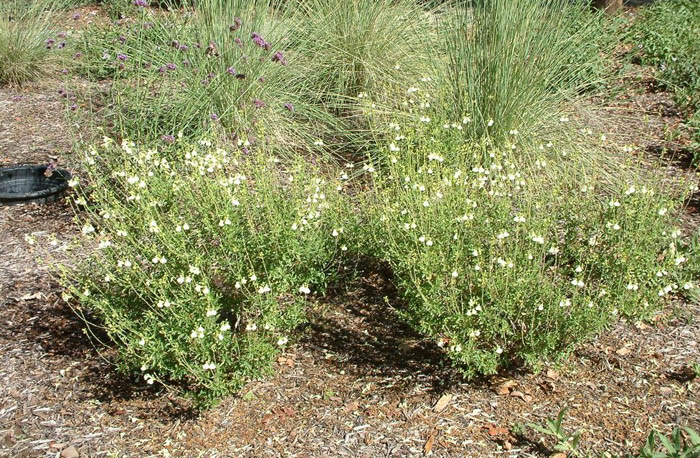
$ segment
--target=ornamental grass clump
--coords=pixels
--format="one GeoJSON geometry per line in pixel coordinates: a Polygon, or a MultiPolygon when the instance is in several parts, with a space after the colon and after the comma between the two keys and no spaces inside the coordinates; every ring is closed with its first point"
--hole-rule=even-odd
{"type": "Polygon", "coordinates": [[[103,147],[89,150],[84,157],[81,193],[75,202],[83,236],[80,245],[91,254],[76,261],[77,267],[61,267],[61,279],[68,299],[78,313],[89,318],[117,350],[119,367],[127,373],[137,372],[145,384],[159,383],[182,388],[204,404],[236,390],[246,381],[270,372],[275,355],[286,346],[295,327],[304,321],[307,295],[324,291],[344,232],[336,223],[341,204],[336,184],[323,178],[318,168],[300,159],[286,164],[258,148],[219,149],[206,140],[195,144],[174,138],[166,147],[145,148],[126,141],[119,146],[107,141],[103,147]]]}
{"type": "Polygon", "coordinates": [[[289,52],[288,28],[283,12],[276,9],[273,2],[233,0],[203,0],[196,2],[193,14],[180,16],[154,13],[147,8],[138,8],[138,19],[118,33],[106,33],[101,46],[89,46],[100,51],[92,60],[103,61],[97,75],[111,74],[114,80],[109,93],[113,101],[111,117],[117,134],[136,139],[152,139],[182,131],[186,137],[196,138],[202,133],[216,131],[220,137],[236,141],[263,142],[276,147],[279,154],[315,149],[313,144],[338,121],[323,108],[312,103],[300,88],[305,84],[297,63],[289,52]],[[253,134],[264,129],[263,137],[253,134]]]}
{"type": "Polygon", "coordinates": [[[537,367],[544,361],[557,359],[620,316],[635,320],[649,318],[669,296],[698,286],[684,269],[688,259],[677,217],[685,192],[671,193],[627,163],[614,177],[580,165],[589,151],[547,142],[525,155],[484,142],[475,144],[465,130],[469,120],[437,121],[415,115],[413,122],[402,119],[387,126],[390,136],[377,160],[364,167],[375,185],[361,199],[354,249],[387,262],[393,272],[395,282],[407,305],[397,312],[420,333],[435,341],[466,376],[496,373],[500,368],[513,365],[537,367]],[[525,164],[523,158],[532,158],[532,164],[525,164]]]}
{"type": "Polygon", "coordinates": [[[468,116],[472,121],[465,129],[465,133],[477,141],[488,136],[493,140],[504,142],[511,131],[529,132],[556,125],[559,117],[566,109],[563,103],[570,101],[586,90],[600,84],[605,72],[600,53],[606,45],[600,18],[590,12],[585,2],[572,2],[568,0],[535,1],[529,0],[485,0],[458,2],[452,13],[441,17],[446,36],[445,45],[446,59],[435,59],[436,82],[441,102],[440,107],[452,120],[468,116]]]}
{"type": "Polygon", "coordinates": [[[51,21],[51,15],[61,3],[54,0],[41,0],[30,2],[19,0],[3,0],[0,4],[0,85],[9,84],[18,85],[37,78],[48,73],[51,67],[56,62],[55,51],[65,46],[64,36],[60,37],[51,21]]]}
{"type": "Polygon", "coordinates": [[[333,2],[318,0],[302,0],[294,5],[294,27],[291,34],[298,57],[308,68],[307,77],[309,81],[310,96],[337,109],[347,107],[359,95],[370,93],[376,98],[381,96],[384,103],[392,103],[395,87],[403,87],[425,73],[431,66],[431,59],[439,58],[437,54],[437,30],[435,21],[432,17],[436,10],[426,9],[411,0],[344,0],[333,2]]]}

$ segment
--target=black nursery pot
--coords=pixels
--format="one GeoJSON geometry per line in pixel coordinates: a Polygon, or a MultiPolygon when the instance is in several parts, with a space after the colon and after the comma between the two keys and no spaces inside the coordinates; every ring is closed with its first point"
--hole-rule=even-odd
{"type": "Polygon", "coordinates": [[[68,182],[72,177],[71,173],[63,169],[57,169],[47,172],[47,166],[39,166],[25,165],[0,168],[0,206],[14,205],[26,203],[49,203],[59,199],[68,186],[68,182]]]}

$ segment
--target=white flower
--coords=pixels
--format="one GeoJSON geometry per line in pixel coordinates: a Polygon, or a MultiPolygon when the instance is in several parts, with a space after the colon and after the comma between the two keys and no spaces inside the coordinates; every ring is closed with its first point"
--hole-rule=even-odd
{"type": "Polygon", "coordinates": [[[489,127],[493,126],[494,122],[494,120],[492,119],[490,119],[487,124],[487,127],[489,127]]]}
{"type": "Polygon", "coordinates": [[[661,208],[660,210],[659,208],[658,215],[661,216],[665,216],[667,212],[667,209],[665,208],[661,208]]]}
{"type": "Polygon", "coordinates": [[[349,248],[345,245],[342,245],[341,247],[341,251],[347,251],[348,249],[349,248]]]}
{"type": "Polygon", "coordinates": [[[257,325],[254,323],[248,323],[246,326],[246,331],[250,331],[250,332],[258,330],[257,329],[257,325]]]}
{"type": "Polygon", "coordinates": [[[226,331],[231,329],[231,327],[229,323],[225,322],[224,324],[223,322],[220,328],[221,331],[226,331]]]}
{"type": "Polygon", "coordinates": [[[206,316],[209,317],[216,316],[218,314],[217,310],[213,309],[211,309],[206,312],[206,316]]]}
{"type": "Polygon", "coordinates": [[[267,285],[264,286],[258,289],[258,293],[260,294],[264,294],[271,291],[271,288],[267,285]]]}
{"type": "Polygon", "coordinates": [[[92,225],[88,224],[84,226],[83,225],[82,232],[85,236],[86,235],[91,233],[95,231],[95,229],[92,225]]]}
{"type": "Polygon", "coordinates": [[[523,223],[527,220],[522,216],[519,215],[514,217],[513,221],[517,223],[523,223]]]}
{"type": "Polygon", "coordinates": [[[694,288],[694,286],[692,282],[686,282],[683,286],[683,287],[685,290],[689,290],[694,288]]]}
{"type": "Polygon", "coordinates": [[[240,206],[240,202],[237,199],[233,198],[231,202],[233,206],[240,206]]]}
{"type": "Polygon", "coordinates": [[[637,291],[638,289],[638,285],[633,283],[630,283],[626,286],[627,290],[633,291],[637,291]]]}
{"type": "Polygon", "coordinates": [[[334,237],[338,237],[339,233],[338,230],[335,229],[333,230],[331,235],[334,237]]]}
{"type": "Polygon", "coordinates": [[[193,274],[193,275],[197,275],[201,273],[200,269],[198,267],[190,265],[189,268],[189,272],[193,274]]]}
{"type": "Polygon", "coordinates": [[[323,146],[324,144],[325,143],[321,140],[319,139],[314,142],[315,147],[316,146],[323,146]]]}
{"type": "Polygon", "coordinates": [[[495,349],[497,350],[495,350],[497,354],[502,354],[503,350],[500,346],[495,349]]]}
{"type": "Polygon", "coordinates": [[[426,242],[426,246],[430,246],[429,247],[433,245],[433,241],[431,240],[427,240],[426,242]]]}
{"type": "Polygon", "coordinates": [[[254,274],[250,276],[250,281],[253,281],[251,282],[257,281],[257,276],[254,274]]]}
{"type": "Polygon", "coordinates": [[[288,343],[288,339],[286,336],[282,336],[284,337],[279,338],[277,342],[277,345],[282,346],[288,343]]]}
{"type": "Polygon", "coordinates": [[[539,244],[544,244],[544,238],[540,236],[536,235],[533,235],[531,238],[532,241],[539,244]]]}
{"type": "Polygon", "coordinates": [[[420,121],[424,123],[429,123],[431,120],[431,118],[426,116],[422,116],[421,118],[420,116],[420,121]]]}
{"type": "Polygon", "coordinates": [[[400,150],[400,148],[398,147],[393,143],[392,142],[389,146],[389,150],[393,152],[401,151],[400,150]]]}
{"type": "Polygon", "coordinates": [[[214,363],[208,362],[209,363],[205,363],[202,367],[206,370],[213,370],[217,367],[216,366],[214,363]]]}
{"type": "Polygon", "coordinates": [[[451,275],[453,277],[451,278],[456,278],[458,277],[458,273],[457,271],[453,271],[451,275]]]}
{"type": "Polygon", "coordinates": [[[564,298],[566,299],[561,300],[559,304],[559,307],[566,307],[571,306],[571,300],[568,298],[564,298]]]}
{"type": "Polygon", "coordinates": [[[497,235],[497,239],[501,240],[506,238],[510,236],[510,234],[506,231],[504,231],[497,235]]]}
{"type": "Polygon", "coordinates": [[[311,292],[311,290],[306,286],[302,286],[299,288],[299,292],[303,294],[310,294],[311,292]]]}
{"type": "Polygon", "coordinates": [[[560,252],[559,251],[558,247],[555,246],[551,246],[548,251],[549,254],[556,255],[560,252]]]}
{"type": "Polygon", "coordinates": [[[578,279],[573,279],[571,282],[572,285],[580,288],[583,287],[584,287],[584,283],[582,280],[578,279]]]}

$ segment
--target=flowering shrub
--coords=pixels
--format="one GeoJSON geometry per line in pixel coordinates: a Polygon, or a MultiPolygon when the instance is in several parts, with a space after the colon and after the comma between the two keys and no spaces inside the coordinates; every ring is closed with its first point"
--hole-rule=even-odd
{"type": "Polygon", "coordinates": [[[621,314],[634,319],[650,317],[666,296],[684,288],[695,288],[682,270],[686,262],[679,243],[680,230],[674,227],[674,214],[682,200],[660,192],[653,182],[631,173],[620,173],[610,182],[581,166],[577,153],[551,145],[524,156],[536,158],[533,164],[524,164],[516,152],[465,142],[463,121],[443,124],[433,121],[391,125],[392,141],[384,150],[386,161],[365,166],[376,186],[363,200],[361,234],[355,248],[387,261],[409,306],[399,312],[420,332],[436,341],[467,376],[495,373],[500,367],[515,362],[535,366],[545,358],[556,358],[621,314]],[[554,156],[558,167],[549,164],[554,156]]]}
{"type": "Polygon", "coordinates": [[[257,149],[226,151],[213,147],[207,140],[195,145],[174,139],[172,145],[161,149],[145,149],[125,141],[120,148],[107,140],[103,148],[90,150],[84,158],[86,188],[75,202],[86,211],[77,213],[83,224],[84,246],[92,252],[77,270],[64,268],[62,280],[78,309],[95,315],[118,350],[123,370],[139,370],[145,382],[180,382],[207,401],[239,388],[244,381],[267,372],[275,354],[286,345],[291,331],[305,319],[304,301],[308,294],[324,290],[342,228],[334,225],[341,203],[335,184],[321,178],[318,170],[301,159],[282,166],[275,158],[257,149]]]}

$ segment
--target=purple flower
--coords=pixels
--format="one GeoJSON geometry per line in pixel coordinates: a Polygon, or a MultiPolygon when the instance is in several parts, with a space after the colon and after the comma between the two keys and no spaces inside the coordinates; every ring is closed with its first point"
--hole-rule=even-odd
{"type": "Polygon", "coordinates": [[[213,121],[217,121],[219,119],[217,114],[213,113],[212,115],[211,113],[211,118],[213,121]]]}
{"type": "Polygon", "coordinates": [[[166,68],[171,71],[176,69],[178,67],[173,63],[168,63],[167,65],[166,63],[166,68]]]}
{"type": "Polygon", "coordinates": [[[103,61],[104,60],[106,60],[110,59],[110,55],[108,53],[104,52],[102,56],[103,61]]]}
{"type": "Polygon", "coordinates": [[[134,0],[133,3],[134,6],[140,7],[144,7],[148,6],[148,2],[145,0],[134,0]]]}
{"type": "Polygon", "coordinates": [[[55,40],[51,38],[50,38],[46,40],[47,49],[50,49],[55,42],[55,40]]]}
{"type": "Polygon", "coordinates": [[[82,16],[78,13],[77,13],[73,15],[73,19],[76,20],[80,18],[82,16]]]}
{"type": "Polygon", "coordinates": [[[258,80],[260,83],[264,83],[265,82],[265,78],[261,76],[261,77],[258,78],[258,80]]]}
{"type": "Polygon", "coordinates": [[[160,139],[166,143],[174,143],[175,139],[176,138],[172,135],[168,134],[169,135],[163,135],[160,139]]]}
{"type": "Polygon", "coordinates": [[[179,50],[183,52],[185,52],[189,49],[187,45],[183,44],[181,46],[180,44],[179,50]]]}
{"type": "Polygon", "coordinates": [[[235,75],[236,73],[236,72],[235,68],[231,66],[227,68],[226,72],[231,75],[235,75]]]}
{"type": "Polygon", "coordinates": [[[117,59],[121,61],[125,61],[127,60],[127,56],[124,54],[118,54],[117,57],[117,59]]]}
{"type": "Polygon", "coordinates": [[[125,36],[121,35],[118,38],[118,39],[120,42],[120,43],[124,44],[126,41],[127,40],[125,36]]]}
{"type": "Polygon", "coordinates": [[[247,147],[243,147],[241,150],[244,155],[248,155],[249,153],[249,151],[247,147]]]}
{"type": "Polygon", "coordinates": [[[158,70],[161,73],[165,73],[166,69],[166,67],[164,66],[160,66],[158,70]]]}
{"type": "Polygon", "coordinates": [[[265,107],[266,105],[262,100],[258,99],[254,99],[253,103],[255,106],[255,107],[259,109],[265,107]]]}
{"type": "Polygon", "coordinates": [[[173,40],[171,43],[171,47],[175,48],[179,48],[180,44],[177,40],[173,40]]]}
{"type": "Polygon", "coordinates": [[[288,102],[284,104],[284,107],[291,112],[294,112],[294,108],[293,104],[292,104],[288,102]]]}
{"type": "Polygon", "coordinates": [[[265,48],[263,49],[269,50],[270,45],[258,34],[257,33],[253,33],[251,37],[254,43],[260,47],[265,48]]]}
{"type": "Polygon", "coordinates": [[[229,30],[232,31],[232,32],[237,30],[240,29],[241,25],[242,25],[242,21],[240,18],[236,17],[234,17],[234,24],[233,24],[229,26],[229,30]]]}
{"type": "Polygon", "coordinates": [[[69,73],[67,69],[62,69],[60,72],[60,73],[65,75],[69,73]]]}
{"type": "Polygon", "coordinates": [[[66,43],[64,42],[60,42],[57,46],[58,49],[61,49],[65,47],[66,45],[66,43]]]}
{"type": "Polygon", "coordinates": [[[73,111],[77,110],[78,106],[77,104],[72,104],[70,107],[71,111],[73,111]]]}
{"type": "Polygon", "coordinates": [[[144,68],[146,69],[150,68],[152,64],[150,63],[152,62],[144,62],[143,65],[144,68]]]}
{"type": "Polygon", "coordinates": [[[78,58],[82,57],[82,53],[80,52],[78,52],[74,55],[74,59],[78,59],[78,58]]]}
{"type": "Polygon", "coordinates": [[[284,66],[288,65],[287,64],[287,62],[283,55],[280,51],[276,51],[272,57],[272,61],[275,62],[279,62],[284,66]]]}
{"type": "Polygon", "coordinates": [[[234,40],[235,43],[240,47],[242,47],[243,44],[241,39],[237,37],[234,40]]]}

